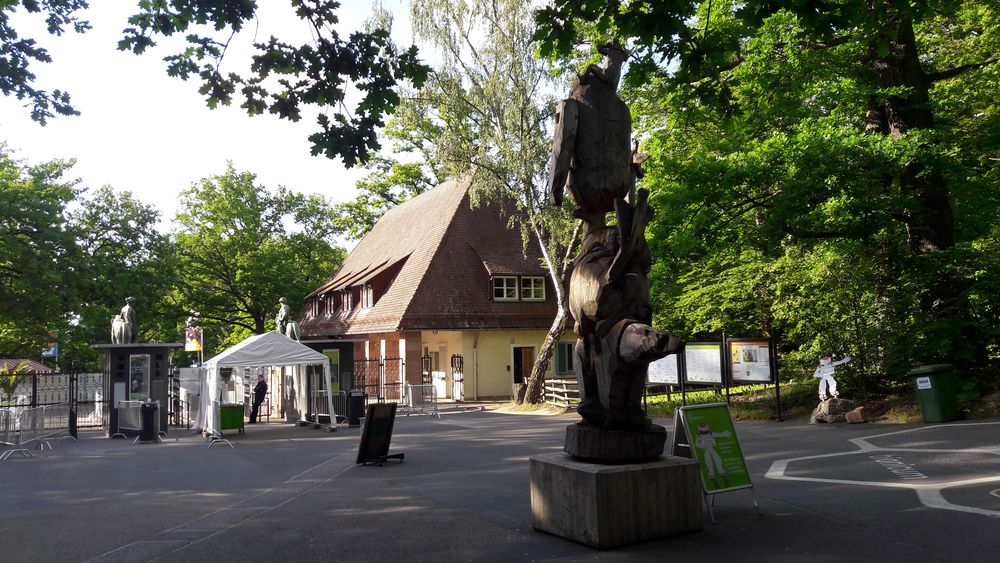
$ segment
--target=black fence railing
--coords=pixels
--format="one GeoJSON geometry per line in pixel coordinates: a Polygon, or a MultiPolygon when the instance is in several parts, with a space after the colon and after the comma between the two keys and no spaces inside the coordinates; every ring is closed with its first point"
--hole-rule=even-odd
{"type": "Polygon", "coordinates": [[[108,383],[103,373],[46,373],[44,374],[24,374],[17,376],[17,381],[9,394],[0,389],[0,408],[15,410],[45,406],[50,407],[67,406],[74,428],[101,428],[106,426],[107,410],[108,383]]]}
{"type": "Polygon", "coordinates": [[[404,363],[402,358],[377,358],[373,359],[355,360],[354,365],[354,379],[352,388],[365,394],[367,403],[401,403],[405,395],[403,387],[405,380],[404,363]]]}

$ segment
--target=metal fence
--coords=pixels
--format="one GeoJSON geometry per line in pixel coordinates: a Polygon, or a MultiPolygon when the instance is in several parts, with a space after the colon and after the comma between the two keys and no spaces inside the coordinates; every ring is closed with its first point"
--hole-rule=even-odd
{"type": "Polygon", "coordinates": [[[7,408],[0,410],[0,444],[8,448],[0,454],[0,462],[16,454],[20,454],[23,458],[32,457],[28,447],[34,446],[40,449],[51,448],[50,439],[70,437],[70,411],[68,405],[52,405],[48,406],[22,408],[15,416],[13,409],[7,408]]]}
{"type": "Polygon", "coordinates": [[[117,412],[117,426],[111,436],[113,438],[120,436],[124,438],[127,437],[123,431],[139,432],[141,428],[141,409],[142,401],[119,401],[116,408],[117,412]]]}
{"type": "Polygon", "coordinates": [[[330,408],[330,402],[327,391],[321,389],[319,390],[312,390],[310,399],[311,401],[310,410],[313,423],[317,428],[322,425],[327,424],[332,427],[346,419],[347,407],[347,393],[344,391],[334,391],[332,396],[333,412],[331,417],[330,408]],[[324,424],[324,420],[329,421],[324,424]]]}
{"type": "Polygon", "coordinates": [[[0,408],[20,408],[47,406],[67,406],[71,416],[75,416],[75,428],[101,428],[106,426],[107,422],[106,400],[108,383],[103,373],[47,373],[45,374],[23,374],[10,395],[0,395],[0,408]]]}
{"type": "Polygon", "coordinates": [[[415,385],[405,384],[403,390],[403,402],[399,410],[400,413],[405,415],[416,414],[425,414],[440,418],[438,410],[437,398],[435,388],[433,384],[425,384],[415,385]]]}

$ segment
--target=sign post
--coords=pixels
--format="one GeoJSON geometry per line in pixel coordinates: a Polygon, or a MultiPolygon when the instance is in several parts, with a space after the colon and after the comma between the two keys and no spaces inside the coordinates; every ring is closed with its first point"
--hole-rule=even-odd
{"type": "Polygon", "coordinates": [[[751,489],[758,514],[760,514],[759,506],[728,406],[725,402],[681,407],[675,413],[672,455],[692,458],[698,461],[706,503],[713,525],[716,521],[711,509],[715,494],[747,488],[751,489]],[[708,500],[708,495],[712,495],[712,504],[708,500]]]}

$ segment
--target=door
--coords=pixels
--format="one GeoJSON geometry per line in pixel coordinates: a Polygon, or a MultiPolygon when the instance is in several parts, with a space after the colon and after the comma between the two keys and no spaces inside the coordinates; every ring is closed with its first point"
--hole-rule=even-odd
{"type": "Polygon", "coordinates": [[[513,347],[513,384],[525,384],[530,375],[534,362],[534,347],[513,347]]]}

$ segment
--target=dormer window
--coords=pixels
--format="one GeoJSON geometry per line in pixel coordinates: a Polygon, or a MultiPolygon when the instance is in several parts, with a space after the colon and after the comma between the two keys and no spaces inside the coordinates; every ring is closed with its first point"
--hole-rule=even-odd
{"type": "Polygon", "coordinates": [[[493,299],[496,301],[518,301],[518,278],[515,276],[494,276],[492,281],[493,287],[493,299]]]}
{"type": "Polygon", "coordinates": [[[344,311],[349,311],[353,309],[353,295],[350,289],[347,289],[342,292],[342,307],[344,311]]]}
{"type": "Polygon", "coordinates": [[[362,286],[361,293],[361,308],[371,308],[374,304],[374,295],[373,288],[371,284],[366,283],[362,286]]]}
{"type": "Polygon", "coordinates": [[[545,281],[543,277],[525,276],[521,278],[521,298],[525,301],[545,301],[545,281]]]}

